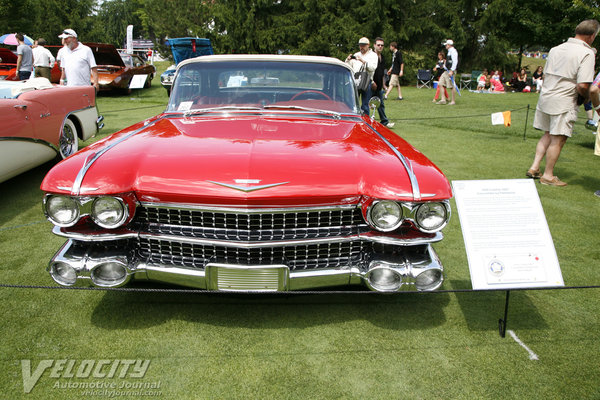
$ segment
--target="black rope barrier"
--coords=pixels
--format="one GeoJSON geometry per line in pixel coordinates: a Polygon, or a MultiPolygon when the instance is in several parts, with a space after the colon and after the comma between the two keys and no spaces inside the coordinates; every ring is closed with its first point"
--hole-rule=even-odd
{"type": "Polygon", "coordinates": [[[317,294],[321,295],[344,294],[359,294],[357,295],[369,294],[390,296],[391,295],[416,294],[437,294],[460,293],[495,292],[518,291],[536,291],[559,290],[590,289],[600,289],[600,285],[549,287],[498,289],[453,289],[430,291],[413,291],[383,292],[359,290],[324,290],[302,291],[253,291],[249,292],[241,291],[216,291],[201,289],[158,288],[106,287],[78,287],[34,285],[0,284],[0,288],[11,289],[31,289],[62,290],[120,292],[157,292],[168,293],[199,294],[218,294],[222,295],[237,294],[253,294],[290,295],[296,295],[317,294]]]}
{"type": "MultiPolygon", "coordinates": [[[[454,116],[431,117],[415,118],[406,118],[392,119],[395,121],[412,121],[431,120],[450,119],[467,118],[484,117],[488,117],[495,112],[487,112],[489,113],[481,114],[462,115],[454,116]]],[[[506,111],[510,111],[511,113],[519,111],[526,109],[529,110],[529,105],[520,108],[512,110],[503,110],[506,111]]],[[[502,112],[501,110],[496,112],[502,112]]]]}

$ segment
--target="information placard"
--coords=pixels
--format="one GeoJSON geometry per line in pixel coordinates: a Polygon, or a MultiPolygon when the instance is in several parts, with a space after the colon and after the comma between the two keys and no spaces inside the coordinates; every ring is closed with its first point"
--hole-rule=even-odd
{"type": "Polygon", "coordinates": [[[129,86],[130,89],[139,89],[143,88],[146,82],[147,78],[147,74],[143,75],[134,75],[131,80],[129,86]]]}
{"type": "Polygon", "coordinates": [[[534,181],[530,179],[518,179],[516,180],[489,180],[453,181],[452,183],[467,254],[473,290],[549,287],[565,286],[563,280],[556,252],[534,181]]]}

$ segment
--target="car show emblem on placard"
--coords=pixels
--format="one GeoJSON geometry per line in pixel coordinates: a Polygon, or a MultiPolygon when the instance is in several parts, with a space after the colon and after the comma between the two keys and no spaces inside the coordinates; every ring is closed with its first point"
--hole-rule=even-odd
{"type": "Polygon", "coordinates": [[[235,184],[221,183],[223,182],[207,181],[210,183],[245,192],[250,192],[269,188],[282,185],[289,183],[290,182],[285,182],[277,183],[262,185],[252,186],[252,184],[257,184],[261,182],[261,180],[253,179],[234,179],[235,184]]]}

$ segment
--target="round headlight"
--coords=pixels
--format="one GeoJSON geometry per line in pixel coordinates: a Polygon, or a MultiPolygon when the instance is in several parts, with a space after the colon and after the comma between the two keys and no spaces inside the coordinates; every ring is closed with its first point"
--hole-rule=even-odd
{"type": "Polygon", "coordinates": [[[45,206],[47,218],[56,225],[64,227],[72,226],[77,222],[79,215],[79,205],[73,198],[65,196],[51,196],[47,198],[45,206]]]}
{"type": "Polygon", "coordinates": [[[91,207],[91,216],[95,223],[104,228],[109,228],[107,229],[115,228],[121,225],[126,218],[126,210],[125,206],[121,200],[114,197],[99,197],[94,200],[91,207]]]}
{"type": "Polygon", "coordinates": [[[369,214],[369,219],[372,225],[377,229],[381,231],[388,232],[397,229],[402,222],[402,209],[400,205],[393,201],[383,200],[385,201],[380,201],[373,205],[369,214]]]}
{"type": "Polygon", "coordinates": [[[444,227],[448,219],[448,211],[445,205],[446,204],[433,202],[431,203],[425,203],[419,206],[416,212],[416,221],[420,229],[425,232],[434,232],[439,230],[444,227]]]}

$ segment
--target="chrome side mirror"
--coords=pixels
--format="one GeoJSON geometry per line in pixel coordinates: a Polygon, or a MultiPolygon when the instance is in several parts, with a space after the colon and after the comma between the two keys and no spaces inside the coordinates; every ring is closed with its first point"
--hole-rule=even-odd
{"type": "Polygon", "coordinates": [[[370,117],[373,121],[374,118],[375,110],[379,108],[381,104],[381,101],[379,97],[374,96],[372,97],[371,97],[368,104],[370,111],[370,117]]]}

